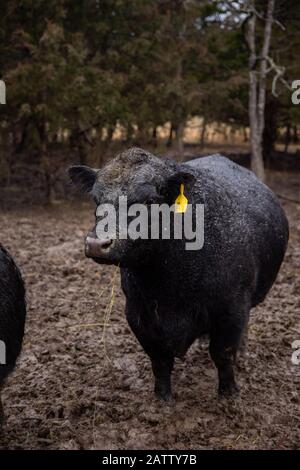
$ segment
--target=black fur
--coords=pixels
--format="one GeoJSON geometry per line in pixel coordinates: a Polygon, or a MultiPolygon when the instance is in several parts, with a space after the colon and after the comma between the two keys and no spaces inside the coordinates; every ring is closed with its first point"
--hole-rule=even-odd
{"type": "MultiPolygon", "coordinates": [[[[23,339],[26,314],[25,289],[23,281],[19,270],[9,253],[0,244],[0,340],[4,342],[6,349],[6,364],[0,364],[0,390],[3,385],[5,380],[15,367],[16,361],[20,353],[23,339]]],[[[0,405],[1,407],[1,398],[0,405]]]]}
{"type": "Polygon", "coordinates": [[[180,174],[189,174],[193,184],[187,185],[185,193],[190,203],[204,203],[205,216],[204,220],[205,238],[203,249],[196,251],[185,251],[184,241],[172,240],[118,240],[104,258],[95,261],[120,264],[122,285],[126,298],[126,314],[129,324],[145,351],[150,357],[155,378],[155,389],[158,395],[167,401],[171,396],[171,374],[175,357],[182,357],[195,339],[208,332],[210,339],[210,354],[218,370],[219,378],[219,393],[229,395],[237,391],[233,369],[233,361],[248,321],[250,309],[262,301],[273,284],[283,259],[288,239],[288,222],[277,199],[270,189],[258,180],[253,173],[219,155],[194,160],[183,165],[157,158],[140,149],[134,149],[124,153],[115,160],[116,172],[113,161],[105,168],[98,172],[99,190],[96,182],[92,191],[97,203],[110,201],[116,203],[116,196],[133,192],[144,180],[156,186],[157,193],[170,203],[179,192],[180,174]],[[176,193],[173,186],[170,197],[169,186],[166,182],[171,180],[176,181],[176,193]],[[121,164],[125,165],[122,179],[121,164]]]}

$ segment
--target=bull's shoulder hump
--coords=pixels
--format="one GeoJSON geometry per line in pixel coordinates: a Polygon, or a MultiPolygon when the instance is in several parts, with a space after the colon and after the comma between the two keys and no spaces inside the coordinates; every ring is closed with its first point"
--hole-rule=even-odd
{"type": "Polygon", "coordinates": [[[238,201],[239,206],[248,211],[253,209],[257,211],[259,206],[264,211],[279,210],[280,205],[273,191],[257,178],[253,172],[239,165],[222,155],[218,154],[200,158],[186,162],[186,165],[191,167],[199,175],[199,188],[214,200],[214,193],[222,194],[229,197],[231,202],[238,201]]]}
{"type": "Polygon", "coordinates": [[[194,158],[185,162],[188,165],[194,166],[198,166],[198,165],[202,166],[209,163],[217,160],[221,161],[222,160],[228,160],[228,158],[220,154],[213,154],[208,156],[198,157],[194,158]]]}
{"type": "Polygon", "coordinates": [[[212,155],[203,157],[199,157],[185,162],[185,164],[194,168],[219,168],[238,169],[245,170],[245,169],[228,158],[220,154],[214,154],[212,155]]]}
{"type": "Polygon", "coordinates": [[[236,180],[236,178],[244,180],[245,179],[250,179],[254,183],[257,179],[252,171],[248,170],[247,168],[243,167],[226,157],[219,154],[214,154],[210,156],[201,157],[185,162],[185,166],[186,165],[192,168],[197,171],[206,170],[209,174],[213,175],[217,178],[227,178],[228,180],[232,179],[236,180]]]}

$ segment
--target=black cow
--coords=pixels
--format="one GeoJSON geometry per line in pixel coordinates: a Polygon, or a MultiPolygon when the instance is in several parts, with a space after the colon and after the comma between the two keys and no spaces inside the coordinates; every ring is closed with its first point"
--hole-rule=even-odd
{"type": "Polygon", "coordinates": [[[189,204],[204,204],[204,246],[197,251],[185,250],[185,240],[143,240],[98,238],[95,229],[86,237],[86,255],[93,258],[96,262],[120,265],[122,286],[126,299],[126,316],[129,324],[145,351],[150,357],[155,378],[155,392],[165,400],[171,399],[171,374],[175,357],[182,357],[193,342],[204,333],[208,333],[210,338],[210,354],[218,370],[220,394],[228,395],[237,392],[233,369],[234,358],[239,347],[248,319],[250,310],[264,299],[275,280],[284,256],[288,240],[288,221],[274,193],[250,171],[219,155],[201,158],[182,164],[166,159],[159,158],[141,149],[133,148],[118,155],[99,171],[83,166],[73,166],[68,170],[73,183],[92,195],[97,206],[104,203],[110,203],[118,207],[119,196],[127,196],[129,204],[140,202],[148,205],[162,202],[172,205],[179,193],[182,183],[189,204]]]}
{"type": "MultiPolygon", "coordinates": [[[[19,270],[9,253],[0,244],[0,392],[7,376],[13,371],[17,359],[20,353],[23,339],[26,314],[25,287],[19,270]]],[[[0,395],[0,410],[1,418],[3,417],[3,413],[0,395]]]]}

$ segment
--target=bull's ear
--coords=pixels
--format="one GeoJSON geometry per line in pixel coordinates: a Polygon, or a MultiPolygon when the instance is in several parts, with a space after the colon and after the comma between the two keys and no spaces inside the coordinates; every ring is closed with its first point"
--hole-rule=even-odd
{"type": "Polygon", "coordinates": [[[183,184],[188,187],[191,188],[194,184],[196,180],[195,176],[191,173],[185,170],[177,170],[173,175],[168,178],[168,186],[178,185],[183,184]]]}
{"type": "Polygon", "coordinates": [[[167,193],[170,205],[173,203],[180,192],[180,187],[182,183],[184,186],[184,191],[187,192],[192,188],[197,178],[191,173],[185,170],[179,169],[168,178],[166,184],[167,193]]]}
{"type": "Polygon", "coordinates": [[[92,189],[96,181],[97,175],[97,171],[87,166],[78,165],[76,166],[72,166],[68,168],[68,173],[73,184],[79,188],[81,192],[91,192],[92,189]]]}

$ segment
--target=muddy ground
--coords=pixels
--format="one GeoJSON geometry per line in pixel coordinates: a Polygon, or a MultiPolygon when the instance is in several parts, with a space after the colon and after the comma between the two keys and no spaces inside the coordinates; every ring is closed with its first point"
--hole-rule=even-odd
{"type": "MultiPolygon", "coordinates": [[[[300,366],[291,365],[292,342],[300,337],[300,204],[283,201],[291,225],[291,237],[287,256],[276,283],[265,302],[252,312],[247,353],[238,373],[241,390],[239,399],[219,401],[216,394],[216,372],[209,358],[207,342],[195,343],[188,353],[184,362],[177,361],[173,378],[175,401],[172,405],[165,405],[155,399],[149,361],[127,325],[124,316],[124,298],[119,285],[119,274],[114,267],[99,266],[84,258],[82,240],[93,219],[89,203],[78,204],[61,203],[50,209],[14,205],[0,212],[0,229],[1,241],[13,254],[22,270],[28,291],[28,318],[23,351],[16,369],[3,392],[3,399],[7,418],[0,440],[0,449],[289,449],[300,448],[300,366]]],[[[269,184],[279,192],[300,199],[300,175],[273,173],[269,175],[269,184]]]]}

